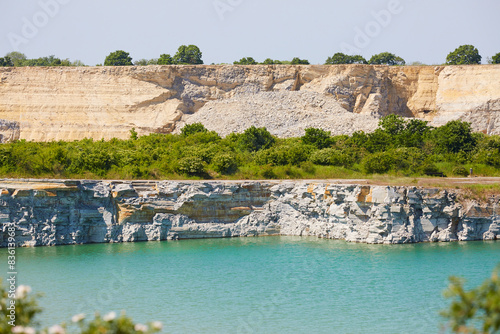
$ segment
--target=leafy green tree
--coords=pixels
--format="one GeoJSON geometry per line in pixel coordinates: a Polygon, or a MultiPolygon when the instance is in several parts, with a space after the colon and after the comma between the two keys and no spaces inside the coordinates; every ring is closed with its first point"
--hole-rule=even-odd
{"type": "Polygon", "coordinates": [[[179,47],[177,52],[174,57],[173,60],[175,64],[203,64],[202,57],[202,53],[198,47],[194,45],[191,45],[187,46],[183,45],[179,47]]]}
{"type": "Polygon", "coordinates": [[[246,57],[244,58],[243,58],[238,61],[233,62],[233,64],[238,65],[255,65],[259,64],[255,61],[255,59],[251,57],[246,57]]]}
{"type": "Polygon", "coordinates": [[[490,278],[485,280],[482,285],[468,291],[464,289],[464,280],[456,277],[451,277],[449,288],[444,292],[444,296],[453,300],[448,310],[441,312],[442,316],[449,320],[452,331],[456,333],[500,333],[500,282],[499,275],[500,267],[497,267],[494,271],[490,278]]]}
{"type": "Polygon", "coordinates": [[[495,64],[500,64],[500,53],[498,53],[492,57],[492,63],[495,64]]]}
{"type": "Polygon", "coordinates": [[[244,132],[239,138],[239,146],[244,150],[252,152],[260,150],[270,148],[274,144],[276,140],[271,134],[265,127],[261,128],[257,128],[253,126],[244,131],[244,132]]]}
{"type": "Polygon", "coordinates": [[[181,130],[181,134],[184,136],[189,136],[198,133],[207,133],[208,131],[202,123],[198,122],[199,123],[186,124],[181,130]]]}
{"type": "Polygon", "coordinates": [[[384,52],[379,54],[378,54],[371,57],[369,61],[369,64],[374,65],[388,65],[392,66],[397,65],[404,65],[407,63],[402,58],[397,56],[394,54],[388,52],[384,52]]]}
{"type": "Polygon", "coordinates": [[[388,150],[398,145],[394,141],[394,137],[390,134],[382,129],[378,128],[374,132],[367,135],[368,139],[365,143],[363,147],[367,149],[371,153],[379,152],[383,152],[388,150]]]}
{"type": "Polygon", "coordinates": [[[428,125],[428,122],[418,119],[412,119],[406,123],[405,128],[401,133],[398,141],[400,144],[400,146],[407,147],[422,147],[425,139],[427,135],[431,129],[428,125]]]}
{"type": "Polygon", "coordinates": [[[328,57],[328,58],[325,63],[326,64],[366,64],[368,63],[365,58],[359,55],[350,56],[343,53],[337,53],[332,56],[333,57],[328,57]]]}
{"type": "Polygon", "coordinates": [[[7,56],[0,58],[0,67],[13,67],[14,65],[11,58],[7,56]]]}
{"type": "Polygon", "coordinates": [[[122,50],[117,50],[117,51],[110,53],[106,58],[104,64],[104,66],[129,66],[133,65],[132,60],[132,59],[129,55],[129,53],[122,50]]]}
{"type": "Polygon", "coordinates": [[[294,65],[308,65],[310,64],[308,60],[304,59],[301,59],[297,57],[296,57],[292,59],[291,64],[294,65]]]}
{"type": "Polygon", "coordinates": [[[393,144],[396,147],[422,147],[426,134],[430,131],[430,129],[427,124],[429,122],[416,119],[407,120],[400,116],[396,115],[389,115],[382,118],[379,122],[379,127],[390,137],[389,142],[393,144]]]}
{"type": "Polygon", "coordinates": [[[170,65],[174,64],[174,61],[170,54],[161,54],[160,57],[157,62],[158,65],[170,65]]]}
{"type": "Polygon", "coordinates": [[[23,63],[27,58],[25,54],[15,51],[6,54],[6,57],[9,57],[12,61],[14,65],[14,66],[18,67],[19,66],[23,66],[23,63]]]}
{"type": "Polygon", "coordinates": [[[305,131],[305,135],[301,138],[302,142],[307,145],[312,145],[319,149],[330,147],[332,145],[333,141],[331,137],[331,132],[328,132],[321,129],[313,128],[307,128],[305,131]]]}
{"type": "Polygon", "coordinates": [[[433,130],[429,134],[434,142],[439,153],[449,153],[470,152],[476,147],[477,143],[476,137],[473,134],[470,123],[459,120],[455,120],[447,123],[447,124],[433,130]]]}
{"type": "Polygon", "coordinates": [[[403,117],[396,115],[392,114],[382,118],[379,122],[378,126],[384,130],[384,131],[393,136],[399,135],[405,128],[406,124],[405,119],[404,121],[403,117]]]}
{"type": "Polygon", "coordinates": [[[446,64],[451,65],[463,65],[476,64],[480,64],[482,58],[477,48],[472,45],[463,45],[459,47],[454,51],[449,53],[446,59],[446,64]]]}

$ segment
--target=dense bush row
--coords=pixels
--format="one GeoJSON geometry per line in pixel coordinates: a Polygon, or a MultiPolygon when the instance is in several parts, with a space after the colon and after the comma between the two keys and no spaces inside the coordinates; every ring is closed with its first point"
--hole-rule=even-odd
{"type": "Polygon", "coordinates": [[[188,177],[209,178],[238,178],[245,179],[268,178],[312,178],[357,177],[373,174],[389,174],[407,176],[440,175],[467,176],[471,167],[479,175],[500,175],[500,137],[473,133],[469,123],[455,120],[439,128],[429,127],[425,121],[391,115],[382,119],[377,130],[372,133],[357,132],[352,135],[331,136],[329,132],[312,128],[307,129],[302,138],[277,139],[264,128],[251,127],[241,134],[232,134],[223,138],[198,123],[185,126],[180,135],[166,134],[153,134],[140,137],[132,130],[130,140],[95,141],[91,139],[69,142],[54,142],[42,143],[19,141],[0,145],[0,177],[108,178],[143,179],[176,179],[188,177]]]}

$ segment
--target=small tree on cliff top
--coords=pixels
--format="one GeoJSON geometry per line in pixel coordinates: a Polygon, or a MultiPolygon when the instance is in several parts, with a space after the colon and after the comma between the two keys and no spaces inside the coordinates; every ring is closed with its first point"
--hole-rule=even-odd
{"type": "Polygon", "coordinates": [[[129,53],[122,50],[117,50],[117,51],[110,53],[106,58],[104,64],[106,66],[129,66],[133,65],[132,60],[132,59],[129,55],[129,53]]]}
{"type": "Polygon", "coordinates": [[[245,57],[247,58],[243,58],[238,61],[236,61],[232,64],[239,65],[255,65],[259,64],[255,61],[255,59],[251,57],[245,57]]]}
{"type": "Polygon", "coordinates": [[[372,56],[370,60],[369,59],[369,64],[374,65],[388,65],[392,66],[397,65],[405,65],[406,63],[404,59],[393,54],[388,52],[385,52],[372,56]]]}
{"type": "Polygon", "coordinates": [[[492,57],[492,63],[495,64],[500,64],[500,53],[497,53],[496,55],[492,57]]]}
{"type": "Polygon", "coordinates": [[[175,64],[203,64],[202,55],[202,53],[198,47],[194,45],[184,46],[186,45],[181,45],[178,49],[178,51],[174,57],[173,60],[175,64]]]}
{"type": "Polygon", "coordinates": [[[477,48],[472,45],[462,45],[452,52],[447,55],[446,64],[451,65],[463,65],[476,64],[480,64],[482,58],[477,48]]]}
{"type": "Polygon", "coordinates": [[[366,64],[368,63],[365,58],[359,55],[350,56],[343,53],[337,53],[332,56],[333,57],[328,57],[325,63],[326,64],[366,64]]]}

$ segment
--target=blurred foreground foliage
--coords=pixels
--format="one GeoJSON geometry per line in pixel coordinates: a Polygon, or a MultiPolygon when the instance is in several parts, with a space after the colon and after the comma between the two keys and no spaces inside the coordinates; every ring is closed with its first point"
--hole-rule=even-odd
{"type": "Polygon", "coordinates": [[[30,295],[31,289],[29,286],[20,285],[17,289],[13,286],[4,287],[0,280],[0,313],[1,317],[0,322],[0,334],[61,334],[70,333],[93,334],[126,334],[145,333],[149,334],[161,332],[163,326],[162,323],[157,321],[146,324],[141,324],[135,323],[123,312],[117,316],[116,312],[111,312],[103,316],[97,313],[90,320],[83,314],[74,315],[69,323],[57,324],[47,328],[41,328],[38,320],[43,310],[38,306],[38,299],[41,295],[30,295]]]}
{"type": "Polygon", "coordinates": [[[453,299],[449,309],[442,312],[442,316],[448,319],[452,331],[456,333],[500,333],[500,281],[499,277],[500,265],[494,271],[491,277],[483,282],[481,286],[468,290],[464,289],[464,280],[456,277],[451,277],[449,287],[445,292],[445,297],[453,299]]]}

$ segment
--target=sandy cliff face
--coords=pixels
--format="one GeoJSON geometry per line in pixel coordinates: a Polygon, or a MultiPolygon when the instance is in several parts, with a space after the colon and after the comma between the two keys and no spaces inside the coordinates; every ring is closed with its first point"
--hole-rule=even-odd
{"type": "Polygon", "coordinates": [[[459,118],[471,121],[477,131],[500,134],[500,65],[396,67],[359,65],[317,66],[298,66],[275,65],[271,66],[176,66],[57,68],[0,68],[0,120],[5,120],[1,128],[3,141],[17,138],[40,141],[55,140],[70,140],[92,137],[96,139],[128,138],[133,127],[141,134],[156,132],[169,133],[186,122],[203,121],[207,127],[223,134],[244,129],[252,125],[266,126],[274,133],[284,136],[300,135],[307,126],[320,126],[337,133],[349,133],[360,129],[368,131],[376,127],[379,116],[393,113],[404,116],[424,118],[439,124],[459,118]]]}
{"type": "Polygon", "coordinates": [[[0,247],[7,247],[9,226],[15,225],[16,229],[15,243],[19,246],[35,246],[114,242],[153,241],[196,238],[240,237],[274,235],[309,236],[368,243],[388,244],[436,241],[498,240],[500,236],[500,198],[491,198],[488,203],[462,202],[457,200],[457,193],[442,190],[421,188],[331,184],[306,181],[270,182],[233,182],[115,181],[36,181],[2,180],[0,184],[0,247]]]}

